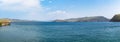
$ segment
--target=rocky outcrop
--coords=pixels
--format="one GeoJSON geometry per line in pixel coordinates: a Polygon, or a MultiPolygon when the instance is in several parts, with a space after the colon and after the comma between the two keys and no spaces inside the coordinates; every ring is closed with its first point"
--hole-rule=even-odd
{"type": "Polygon", "coordinates": [[[8,19],[0,19],[0,26],[6,26],[10,25],[11,21],[8,19]]]}
{"type": "Polygon", "coordinates": [[[92,17],[88,17],[78,18],[74,18],[62,20],[54,20],[54,22],[108,22],[110,20],[102,16],[94,16],[92,17]]]}
{"type": "Polygon", "coordinates": [[[120,14],[116,14],[118,15],[114,15],[112,19],[109,21],[114,22],[120,22],[120,14]]]}

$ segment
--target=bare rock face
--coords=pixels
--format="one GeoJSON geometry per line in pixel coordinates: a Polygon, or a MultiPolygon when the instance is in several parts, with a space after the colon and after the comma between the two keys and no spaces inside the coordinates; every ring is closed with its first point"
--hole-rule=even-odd
{"type": "Polygon", "coordinates": [[[118,15],[114,15],[112,19],[109,21],[114,22],[120,22],[120,14],[116,14],[118,15]]]}

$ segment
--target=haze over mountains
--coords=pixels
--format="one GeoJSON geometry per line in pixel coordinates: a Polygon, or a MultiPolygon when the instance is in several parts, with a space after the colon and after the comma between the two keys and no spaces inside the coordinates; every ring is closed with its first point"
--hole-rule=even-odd
{"type": "MultiPolygon", "coordinates": [[[[113,22],[120,22],[120,14],[117,14],[113,16],[112,19],[109,19],[103,16],[94,16],[86,17],[76,18],[64,19],[65,20],[59,19],[51,21],[47,21],[50,22],[110,22],[108,21],[113,22]]],[[[47,22],[45,21],[38,21],[30,20],[26,20],[14,19],[5,18],[3,19],[8,19],[12,22],[47,22]]]]}
{"type": "MultiPolygon", "coordinates": [[[[110,19],[107,18],[102,16],[92,16],[90,17],[85,17],[77,18],[73,18],[61,20],[59,18],[59,20],[47,21],[50,22],[108,22],[110,19]]],[[[38,21],[30,20],[26,20],[14,19],[10,19],[12,23],[13,22],[46,22],[44,21],[38,21]]]]}
{"type": "Polygon", "coordinates": [[[12,22],[38,22],[33,20],[28,20],[16,19],[4,18],[0,18],[0,20],[8,20],[12,22]]]}
{"type": "Polygon", "coordinates": [[[109,20],[109,19],[103,16],[93,16],[91,17],[87,17],[77,18],[73,18],[61,20],[54,20],[54,22],[108,22],[109,20]]]}

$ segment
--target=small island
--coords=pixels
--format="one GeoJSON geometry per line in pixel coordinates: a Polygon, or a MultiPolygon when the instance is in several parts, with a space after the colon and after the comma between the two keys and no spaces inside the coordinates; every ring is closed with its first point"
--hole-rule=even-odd
{"type": "Polygon", "coordinates": [[[0,26],[6,26],[10,25],[11,22],[10,19],[0,19],[0,26]]]}

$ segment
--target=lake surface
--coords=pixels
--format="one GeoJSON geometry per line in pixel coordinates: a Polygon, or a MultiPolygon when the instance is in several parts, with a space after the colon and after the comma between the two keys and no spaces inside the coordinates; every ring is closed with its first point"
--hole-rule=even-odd
{"type": "Polygon", "coordinates": [[[120,23],[118,22],[70,22],[72,23],[66,22],[59,23],[55,22],[20,22],[18,23],[12,23],[10,26],[0,27],[0,42],[120,42],[120,23]]]}

